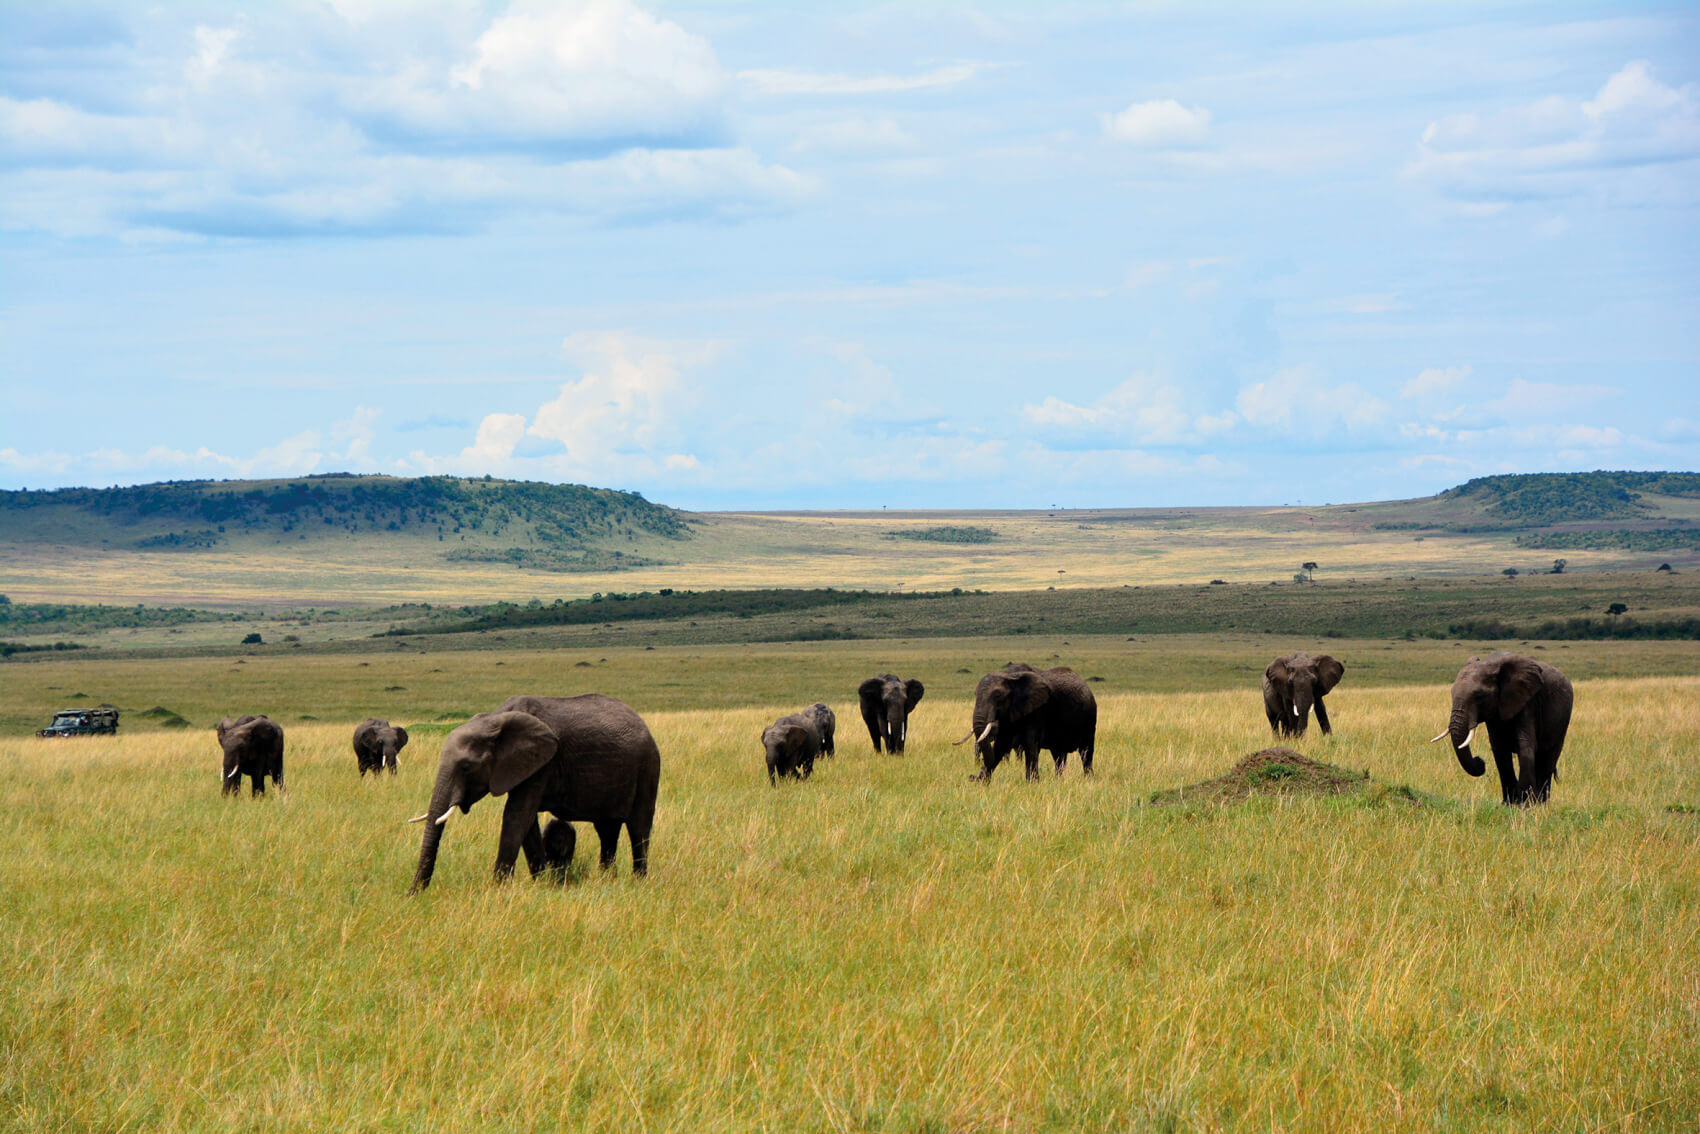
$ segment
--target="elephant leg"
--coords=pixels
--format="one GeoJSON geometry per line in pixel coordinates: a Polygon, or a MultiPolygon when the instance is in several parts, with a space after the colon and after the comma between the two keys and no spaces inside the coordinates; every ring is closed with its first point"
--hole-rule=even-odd
{"type": "Polygon", "coordinates": [[[1493,748],[1493,757],[1502,787],[1502,803],[1506,805],[1518,805],[1521,801],[1521,794],[1510,753],[1495,744],[1493,748]]]}
{"type": "Polygon", "coordinates": [[[867,727],[869,732],[875,754],[880,753],[882,748],[882,731],[878,722],[874,719],[864,718],[867,727]]]}
{"type": "Polygon", "coordinates": [[[1039,746],[1036,742],[1029,740],[1024,746],[1023,752],[1026,769],[1026,779],[1031,780],[1037,780],[1039,776],[1038,768],[1039,746]]]}
{"type": "Polygon", "coordinates": [[[516,790],[508,795],[504,808],[498,851],[492,874],[497,882],[504,881],[511,876],[522,847],[528,836],[537,833],[537,802],[533,793],[516,790]]]}
{"type": "Polygon", "coordinates": [[[265,772],[257,772],[251,775],[251,797],[260,797],[266,795],[265,780],[265,772]]]}
{"type": "Polygon", "coordinates": [[[612,821],[598,821],[593,824],[599,839],[599,868],[604,871],[611,871],[614,867],[618,840],[622,822],[618,820],[612,821]]]}
{"type": "Polygon", "coordinates": [[[647,876],[647,860],[654,813],[638,815],[625,823],[631,846],[633,873],[635,877],[647,876]]]}
{"type": "Polygon", "coordinates": [[[1535,772],[1528,802],[1534,804],[1541,804],[1549,801],[1551,784],[1556,772],[1557,753],[1547,750],[1540,750],[1535,755],[1535,772]]]}
{"type": "Polygon", "coordinates": [[[1318,697],[1315,702],[1315,713],[1319,727],[1323,735],[1331,735],[1331,727],[1322,698],[1318,697]]]}
{"type": "Polygon", "coordinates": [[[547,855],[539,826],[534,816],[530,829],[523,834],[521,841],[521,850],[525,858],[530,875],[535,878],[549,865],[547,855]]]}

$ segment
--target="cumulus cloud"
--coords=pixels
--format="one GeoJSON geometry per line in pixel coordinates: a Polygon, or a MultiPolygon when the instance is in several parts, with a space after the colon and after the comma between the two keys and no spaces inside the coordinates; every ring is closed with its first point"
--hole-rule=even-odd
{"type": "Polygon", "coordinates": [[[1236,398],[1236,408],[1247,423],[1265,430],[1312,438],[1324,436],[1340,428],[1350,431],[1362,431],[1378,425],[1387,418],[1388,406],[1353,382],[1330,387],[1312,367],[1300,365],[1281,369],[1269,379],[1243,388],[1236,398]]]}
{"type": "Polygon", "coordinates": [[[1473,370],[1469,364],[1425,369],[1401,388],[1401,396],[1405,398],[1419,398],[1446,392],[1464,383],[1470,376],[1473,370]]]}
{"type": "Polygon", "coordinates": [[[1676,88],[1657,80],[1649,63],[1636,60],[1609,77],[1591,99],[1555,95],[1509,110],[1491,113],[1469,112],[1429,122],[1405,174],[1475,207],[1476,215],[1488,215],[1518,201],[1563,195],[1591,188],[1618,200],[1669,195],[1676,181],[1690,182],[1693,174],[1662,168],[1700,158],[1700,86],[1690,83],[1676,88]]]}
{"type": "Polygon", "coordinates": [[[1090,405],[1078,405],[1053,395],[1023,406],[1019,414],[1025,423],[1059,434],[1097,435],[1101,440],[1156,445],[1189,444],[1233,427],[1238,418],[1231,410],[1215,414],[1194,412],[1183,388],[1150,375],[1137,373],[1090,405]]]}
{"type": "Polygon", "coordinates": [[[1199,146],[1207,140],[1212,114],[1202,107],[1186,107],[1172,98],[1135,103],[1118,112],[1102,114],[1100,118],[1103,133],[1112,140],[1143,148],[1169,149],[1199,146]]]}

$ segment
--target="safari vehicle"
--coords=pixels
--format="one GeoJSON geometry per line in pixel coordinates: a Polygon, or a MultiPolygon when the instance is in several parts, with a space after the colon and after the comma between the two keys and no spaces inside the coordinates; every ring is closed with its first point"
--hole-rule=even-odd
{"type": "Polygon", "coordinates": [[[84,735],[115,734],[118,728],[119,710],[108,708],[91,709],[68,709],[57,712],[49,726],[38,731],[36,735],[40,737],[64,737],[84,735]]]}

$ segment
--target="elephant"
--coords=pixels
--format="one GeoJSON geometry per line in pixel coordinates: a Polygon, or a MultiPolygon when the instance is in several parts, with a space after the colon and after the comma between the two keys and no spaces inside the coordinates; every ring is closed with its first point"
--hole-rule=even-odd
{"type": "Polygon", "coordinates": [[[1337,685],[1343,674],[1343,664],[1326,654],[1313,658],[1300,650],[1277,657],[1265,670],[1262,686],[1266,714],[1276,736],[1303,736],[1308,726],[1310,709],[1314,706],[1317,720],[1323,735],[1331,735],[1331,726],[1322,698],[1337,685]]]}
{"type": "Polygon", "coordinates": [[[835,754],[834,736],[836,725],[836,717],[832,709],[824,703],[817,702],[800,714],[812,718],[821,738],[820,755],[832,758],[835,754]]]}
{"type": "Polygon", "coordinates": [[[543,861],[552,881],[558,884],[564,883],[568,869],[572,862],[576,848],[576,831],[570,822],[553,817],[542,827],[543,861]]]}
{"type": "Polygon", "coordinates": [[[512,696],[494,711],[475,716],[445,737],[428,811],[409,822],[426,822],[412,893],[425,889],[430,883],[444,827],[457,806],[462,814],[487,795],[507,795],[493,875],[498,882],[509,878],[522,849],[533,877],[556,866],[563,875],[566,866],[551,859],[577,842],[569,824],[579,821],[591,822],[600,840],[600,867],[612,869],[622,824],[629,835],[634,876],[645,876],[661,766],[659,750],[644,720],[623,701],[592,692],[568,698],[512,696]],[[565,829],[551,823],[552,850],[538,826],[538,812],[548,811],[565,829]]]}
{"type": "Polygon", "coordinates": [[[283,777],[284,733],[282,728],[265,715],[245,715],[239,718],[224,717],[215,728],[223,753],[221,796],[239,793],[241,776],[251,776],[251,795],[258,796],[265,794],[265,777],[270,776],[278,791],[286,791],[283,777]]]}
{"type": "Polygon", "coordinates": [[[974,738],[983,769],[972,778],[987,781],[998,764],[1017,748],[1024,754],[1027,779],[1038,778],[1038,755],[1042,748],[1051,751],[1058,776],[1062,774],[1069,752],[1080,751],[1083,774],[1092,775],[1097,709],[1091,689],[1070,667],[1059,667],[1042,671],[1024,663],[1011,663],[1001,671],[985,675],[977,685],[972,729],[956,745],[974,738]]]}
{"type": "Polygon", "coordinates": [[[386,768],[392,776],[397,772],[399,751],[408,743],[408,734],[404,727],[391,725],[387,720],[369,718],[354,729],[353,745],[361,777],[371,772],[375,777],[386,768]]]}
{"type": "Polygon", "coordinates": [[[901,754],[905,751],[908,715],[924,696],[924,685],[917,679],[903,680],[892,674],[884,674],[868,679],[861,684],[858,691],[861,713],[869,731],[875,753],[879,753],[883,741],[887,751],[893,754],[901,754]]]}
{"type": "Polygon", "coordinates": [[[1470,661],[1461,669],[1451,688],[1452,706],[1448,729],[1431,739],[1431,743],[1450,738],[1459,763],[1468,775],[1479,778],[1485,771],[1485,762],[1469,750],[1477,725],[1484,722],[1502,787],[1503,804],[1525,806],[1546,802],[1568,730],[1574,699],[1572,684],[1556,667],[1534,658],[1498,651],[1470,661]],[[1519,765],[1514,775],[1513,755],[1519,765]]]}
{"type": "Polygon", "coordinates": [[[778,777],[789,776],[799,779],[808,779],[812,774],[814,763],[822,748],[822,738],[812,709],[782,717],[763,731],[761,739],[766,755],[766,762],[770,783],[777,787],[778,777]]]}

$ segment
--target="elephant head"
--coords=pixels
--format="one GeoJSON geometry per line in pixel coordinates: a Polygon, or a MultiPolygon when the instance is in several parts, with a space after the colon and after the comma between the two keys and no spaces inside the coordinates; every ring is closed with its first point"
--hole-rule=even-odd
{"type": "Polygon", "coordinates": [[[1534,659],[1497,651],[1484,658],[1473,659],[1462,668],[1451,688],[1452,704],[1448,730],[1431,739],[1437,741],[1449,737],[1460,765],[1469,776],[1480,777],[1485,773],[1485,761],[1470,750],[1477,726],[1485,722],[1510,720],[1521,714],[1544,685],[1541,667],[1534,659]]]}
{"type": "Polygon", "coordinates": [[[426,823],[413,891],[424,889],[431,880],[444,825],[457,806],[463,814],[485,796],[505,794],[543,768],[557,754],[560,743],[557,733],[541,720],[525,712],[501,711],[477,715],[448,735],[443,743],[436,780],[427,813],[411,821],[426,823]]]}
{"type": "Polygon", "coordinates": [[[1050,684],[1041,673],[1025,663],[1013,663],[1001,671],[985,675],[977,686],[971,733],[956,743],[963,743],[971,737],[976,738],[976,748],[985,764],[994,750],[1008,751],[1016,742],[1016,734],[1027,720],[1049,700],[1050,684]]]}
{"type": "Polygon", "coordinates": [[[1278,732],[1301,735],[1307,726],[1310,713],[1316,709],[1323,730],[1328,732],[1328,722],[1320,707],[1322,698],[1338,684],[1344,672],[1343,664],[1327,654],[1314,657],[1302,652],[1294,652],[1275,659],[1265,671],[1266,706],[1273,722],[1279,719],[1278,732]]]}
{"type": "Polygon", "coordinates": [[[402,726],[392,726],[387,720],[369,718],[356,728],[353,739],[361,774],[365,774],[369,769],[375,773],[387,769],[393,774],[397,771],[399,751],[407,745],[409,739],[407,731],[402,726]]]}
{"type": "Polygon", "coordinates": [[[893,753],[903,753],[906,744],[907,718],[924,695],[924,685],[917,679],[903,680],[892,674],[885,674],[865,680],[859,687],[858,693],[862,715],[878,752],[882,739],[887,750],[893,753]]]}
{"type": "Polygon", "coordinates": [[[819,744],[818,735],[811,732],[808,726],[793,717],[786,717],[769,726],[761,733],[770,783],[776,784],[778,775],[802,775],[812,771],[812,757],[819,744]]]}

